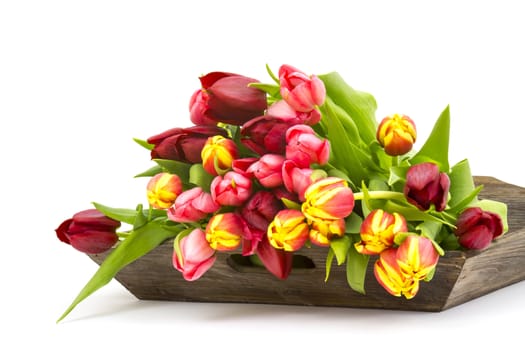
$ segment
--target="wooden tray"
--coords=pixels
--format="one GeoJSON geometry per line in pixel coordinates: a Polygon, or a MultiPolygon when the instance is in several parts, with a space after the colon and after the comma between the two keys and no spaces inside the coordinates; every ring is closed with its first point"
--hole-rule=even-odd
{"type": "MultiPolygon", "coordinates": [[[[326,248],[313,247],[303,249],[297,253],[313,263],[309,268],[294,268],[286,281],[279,280],[263,268],[244,263],[239,257],[224,253],[219,254],[214,266],[197,281],[187,283],[172,266],[173,241],[167,241],[148,254],[121,270],[115,278],[138,299],[151,300],[202,302],[276,304],[408,310],[437,312],[453,307],[525,279],[525,188],[505,183],[491,177],[475,177],[475,183],[485,185],[479,196],[505,202],[508,206],[509,231],[491,244],[488,249],[478,252],[447,251],[445,256],[441,257],[433,280],[422,284],[416,297],[410,300],[391,296],[378,284],[373,275],[371,262],[365,283],[366,295],[362,295],[351,290],[346,281],[345,266],[333,265],[329,280],[325,282],[325,268],[326,248]]],[[[106,254],[89,255],[98,265],[102,262],[106,254]]]]}

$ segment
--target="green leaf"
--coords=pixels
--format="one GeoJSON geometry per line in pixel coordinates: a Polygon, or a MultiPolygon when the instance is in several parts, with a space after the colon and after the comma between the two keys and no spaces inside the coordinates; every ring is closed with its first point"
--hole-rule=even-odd
{"type": "Polygon", "coordinates": [[[330,241],[330,245],[331,249],[335,254],[337,261],[338,265],[342,265],[345,261],[347,256],[348,250],[350,249],[351,241],[350,237],[349,237],[345,235],[345,236],[339,238],[335,238],[330,241]]]}
{"type": "Polygon", "coordinates": [[[161,219],[157,221],[152,221],[131,233],[125,240],[119,243],[113,251],[109,254],[93,276],[84,287],[66,310],[57,321],[57,323],[64,319],[77,305],[96,291],[111,281],[120,270],[132,262],[146,254],[166,240],[175,236],[181,231],[181,226],[174,226],[170,228],[164,225],[161,219]]]}
{"type": "Polygon", "coordinates": [[[350,287],[355,291],[362,294],[365,294],[365,287],[364,287],[367,268],[369,260],[369,255],[361,254],[357,251],[353,245],[351,245],[348,251],[346,270],[347,281],[350,287]]]}
{"type": "Polygon", "coordinates": [[[214,178],[214,176],[207,172],[204,168],[202,164],[194,164],[190,167],[189,174],[189,182],[201,188],[206,191],[209,191],[211,183],[214,178]]]}
{"type": "Polygon", "coordinates": [[[360,233],[360,231],[363,220],[359,215],[354,212],[352,212],[345,220],[345,232],[354,234],[355,233],[360,233]]]}
{"type": "Polygon", "coordinates": [[[434,125],[433,129],[423,146],[411,159],[411,164],[416,164],[424,162],[433,162],[437,164],[442,172],[448,173],[449,169],[449,162],[448,158],[449,144],[450,122],[450,115],[449,106],[447,106],[441,114],[434,125]]]}
{"type": "Polygon", "coordinates": [[[434,240],[440,232],[442,228],[443,224],[440,222],[427,220],[427,221],[422,222],[418,225],[416,227],[417,230],[421,232],[421,236],[427,237],[428,238],[432,240],[434,240]]]}
{"type": "Polygon", "coordinates": [[[324,82],[326,88],[327,96],[331,99],[349,115],[357,127],[360,135],[365,144],[370,144],[376,137],[377,122],[375,118],[375,112],[377,108],[377,104],[375,99],[371,94],[355,90],[347,84],[341,76],[336,72],[317,76],[324,82]]]}
{"type": "Polygon", "coordinates": [[[469,163],[467,159],[465,159],[452,166],[449,174],[450,184],[450,190],[451,197],[448,204],[451,208],[462,209],[457,207],[461,203],[462,208],[477,200],[476,196],[479,191],[478,189],[477,192],[471,172],[469,163]]]}
{"type": "Polygon", "coordinates": [[[136,143],[150,151],[154,148],[154,145],[149,143],[145,140],[140,139],[136,138],[133,138],[133,139],[136,143]]]}
{"type": "Polygon", "coordinates": [[[261,83],[250,83],[248,86],[257,88],[258,89],[266,93],[275,98],[276,98],[281,95],[280,94],[280,87],[277,85],[261,83]]]}
{"type": "Polygon", "coordinates": [[[333,259],[335,255],[332,249],[328,249],[325,265],[326,272],[325,273],[325,282],[328,281],[328,280],[330,273],[333,260],[333,259]]]}
{"type": "Polygon", "coordinates": [[[106,206],[96,202],[93,202],[94,207],[100,211],[105,215],[115,220],[129,224],[134,226],[138,214],[138,210],[141,210],[142,212],[141,216],[148,216],[152,219],[159,218],[163,218],[167,216],[166,211],[161,209],[156,209],[146,210],[142,211],[142,204],[135,209],[117,208],[106,206]]]}
{"type": "Polygon", "coordinates": [[[135,174],[135,178],[142,177],[151,177],[162,172],[163,172],[163,168],[161,166],[157,165],[156,165],[143,172],[136,175],[135,174]]]}
{"type": "Polygon", "coordinates": [[[280,84],[280,81],[278,77],[276,76],[275,75],[271,69],[268,64],[265,65],[266,69],[266,70],[269,75],[276,84],[280,84]]]}
{"type": "Polygon", "coordinates": [[[283,203],[286,208],[289,209],[301,210],[301,204],[294,201],[288,199],[284,197],[281,197],[280,199],[283,203]]]}
{"type": "Polygon", "coordinates": [[[163,171],[168,172],[172,174],[177,174],[180,178],[182,182],[187,183],[189,182],[189,172],[192,164],[190,164],[178,161],[161,159],[153,159],[157,164],[162,167],[163,171]]]}

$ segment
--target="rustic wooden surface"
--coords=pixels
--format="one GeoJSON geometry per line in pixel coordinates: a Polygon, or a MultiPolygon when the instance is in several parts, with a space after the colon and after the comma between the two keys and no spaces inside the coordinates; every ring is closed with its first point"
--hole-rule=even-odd
{"type": "MultiPolygon", "coordinates": [[[[288,279],[283,281],[276,278],[263,268],[235,263],[229,254],[220,253],[214,266],[197,281],[186,282],[172,266],[173,241],[166,242],[145,256],[124,268],[117,274],[116,279],[139,299],[172,301],[275,304],[390,309],[424,311],[442,311],[525,279],[525,188],[508,184],[491,177],[475,177],[476,184],[485,185],[480,197],[503,201],[508,204],[509,231],[497,240],[486,250],[465,252],[451,251],[441,257],[433,281],[421,284],[419,293],[411,300],[391,296],[379,286],[373,275],[371,260],[365,284],[366,295],[362,295],[351,290],[346,281],[345,267],[334,264],[328,281],[324,282],[326,249],[314,247],[302,250],[298,253],[310,259],[315,264],[313,268],[294,268],[288,279]]],[[[99,264],[103,261],[105,254],[89,256],[99,264]]]]}

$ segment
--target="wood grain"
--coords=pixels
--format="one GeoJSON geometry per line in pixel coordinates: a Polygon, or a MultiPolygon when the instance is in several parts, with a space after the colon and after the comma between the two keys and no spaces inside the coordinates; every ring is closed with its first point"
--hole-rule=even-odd
{"type": "MultiPolygon", "coordinates": [[[[345,266],[333,266],[329,280],[325,282],[325,267],[326,249],[317,247],[306,248],[297,253],[314,262],[311,268],[294,268],[288,279],[282,281],[273,276],[263,268],[243,263],[241,259],[234,259],[230,254],[220,253],[214,266],[197,281],[186,282],[172,266],[173,241],[167,241],[151,252],[123,269],[117,274],[116,279],[139,299],[150,300],[201,302],[246,303],[391,309],[435,312],[447,309],[525,279],[525,189],[520,187],[502,182],[493,177],[475,177],[476,184],[485,186],[479,196],[505,202],[508,206],[509,231],[484,251],[449,251],[440,259],[433,281],[421,284],[420,292],[411,300],[390,296],[375,280],[370,262],[365,285],[366,295],[362,295],[351,290],[346,281],[345,266]]],[[[89,255],[97,264],[101,264],[106,254],[89,255]]]]}

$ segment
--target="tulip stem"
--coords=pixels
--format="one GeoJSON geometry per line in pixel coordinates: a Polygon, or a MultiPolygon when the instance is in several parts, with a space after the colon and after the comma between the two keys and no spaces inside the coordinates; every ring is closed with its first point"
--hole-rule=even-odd
{"type": "MultiPolygon", "coordinates": [[[[366,196],[370,199],[393,199],[404,200],[405,198],[404,194],[399,192],[391,191],[368,191],[366,196]]],[[[365,196],[365,192],[356,192],[358,193],[354,193],[354,200],[363,200],[365,196]]]]}

